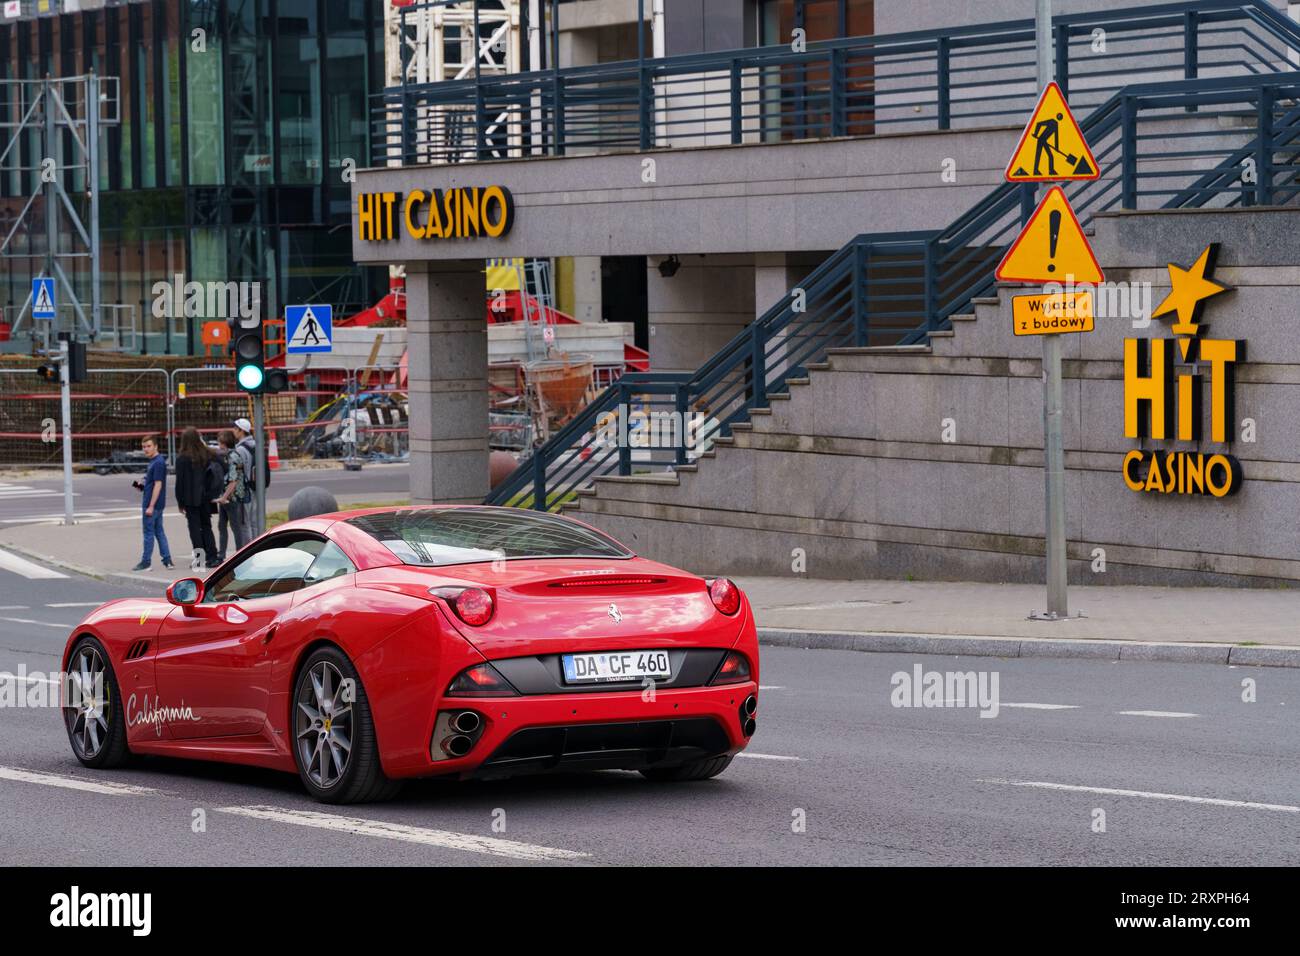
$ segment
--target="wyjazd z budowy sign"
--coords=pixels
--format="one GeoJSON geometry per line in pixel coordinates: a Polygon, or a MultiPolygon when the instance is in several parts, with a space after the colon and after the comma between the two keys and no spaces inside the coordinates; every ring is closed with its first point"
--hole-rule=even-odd
{"type": "Polygon", "coordinates": [[[444,190],[414,190],[404,195],[400,192],[360,193],[357,198],[357,236],[360,241],[386,241],[399,239],[401,231],[411,238],[419,240],[436,240],[504,237],[511,231],[514,219],[514,205],[510,190],[494,185],[486,187],[461,187],[444,190]]]}
{"type": "MultiPolygon", "coordinates": [[[[1199,321],[1206,299],[1230,290],[1211,279],[1219,245],[1211,243],[1188,270],[1171,263],[1168,267],[1173,288],[1151,317],[1175,314],[1177,319],[1170,327],[1171,337],[1159,339],[1127,338],[1124,342],[1124,427],[1126,438],[1194,442],[1202,441],[1202,370],[1208,376],[1210,397],[1210,442],[1224,444],[1230,441],[1229,429],[1234,427],[1234,364],[1245,359],[1245,340],[1213,339],[1203,334],[1209,326],[1199,321]]],[[[1182,495],[1202,494],[1221,498],[1236,492],[1242,483],[1242,468],[1231,454],[1134,449],[1125,454],[1122,467],[1124,480],[1132,491],[1182,495]]]]}

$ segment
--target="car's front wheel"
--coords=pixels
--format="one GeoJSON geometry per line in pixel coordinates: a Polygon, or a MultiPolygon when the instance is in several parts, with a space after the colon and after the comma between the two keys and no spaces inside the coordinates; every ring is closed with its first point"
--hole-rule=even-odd
{"type": "Polygon", "coordinates": [[[85,637],[76,644],[69,658],[68,673],[63,710],[65,724],[74,754],[83,765],[97,770],[123,765],[131,757],[127,745],[127,729],[119,689],[105,647],[92,637],[85,637]]]}
{"type": "Polygon", "coordinates": [[[717,757],[702,759],[685,763],[674,767],[645,769],[640,771],[647,779],[660,782],[680,782],[705,780],[721,774],[729,765],[733,758],[729,754],[717,757]]]}
{"type": "Polygon", "coordinates": [[[392,797],[400,788],[400,782],[390,780],[383,773],[373,721],[364,688],[354,667],[342,651],[334,647],[323,647],[311,654],[300,669],[294,691],[295,760],[304,785],[313,796],[325,803],[342,804],[380,801],[392,797]]]}

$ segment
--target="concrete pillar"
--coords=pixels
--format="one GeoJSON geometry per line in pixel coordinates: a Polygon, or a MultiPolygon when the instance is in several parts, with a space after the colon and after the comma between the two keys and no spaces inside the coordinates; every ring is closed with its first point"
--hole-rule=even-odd
{"type": "Polygon", "coordinates": [[[436,263],[408,263],[406,280],[410,430],[410,487],[412,503],[480,503],[489,491],[487,344],[483,264],[477,260],[436,263]]]}
{"type": "Polygon", "coordinates": [[[649,345],[651,368],[656,371],[692,372],[714,354],[754,318],[755,302],[754,260],[752,255],[680,256],[681,266],[673,277],[663,277],[657,268],[666,257],[648,257],[648,283],[649,345]]]}
{"type": "Polygon", "coordinates": [[[597,256],[574,256],[573,261],[573,316],[580,321],[585,323],[601,322],[602,315],[601,259],[597,256]]]}
{"type": "Polygon", "coordinates": [[[795,275],[788,261],[790,257],[785,253],[757,253],[755,257],[754,280],[756,317],[766,311],[789,291],[796,281],[795,275]]]}

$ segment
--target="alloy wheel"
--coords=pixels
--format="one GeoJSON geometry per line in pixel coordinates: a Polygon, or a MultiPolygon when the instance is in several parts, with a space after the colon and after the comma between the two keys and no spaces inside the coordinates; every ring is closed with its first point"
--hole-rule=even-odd
{"type": "Polygon", "coordinates": [[[301,763],[312,782],[323,790],[335,786],[346,772],[351,753],[353,724],[351,703],[342,697],[346,682],[338,668],[328,661],[319,661],[311,668],[300,682],[297,698],[296,739],[301,763]]]}
{"type": "Polygon", "coordinates": [[[79,649],[73,659],[69,675],[68,690],[71,695],[64,708],[70,723],[70,739],[79,757],[89,760],[97,756],[107,742],[111,712],[111,694],[104,661],[98,650],[94,646],[86,645],[79,649]]]}

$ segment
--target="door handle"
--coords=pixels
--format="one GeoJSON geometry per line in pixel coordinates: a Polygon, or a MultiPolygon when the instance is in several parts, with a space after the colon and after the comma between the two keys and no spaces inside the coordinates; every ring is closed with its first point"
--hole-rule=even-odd
{"type": "Polygon", "coordinates": [[[274,637],[278,629],[278,624],[273,624],[268,630],[262,642],[264,646],[270,643],[274,637]]]}

